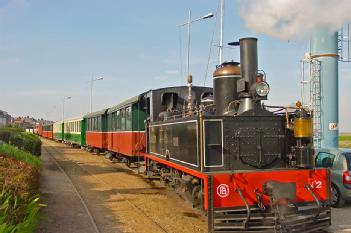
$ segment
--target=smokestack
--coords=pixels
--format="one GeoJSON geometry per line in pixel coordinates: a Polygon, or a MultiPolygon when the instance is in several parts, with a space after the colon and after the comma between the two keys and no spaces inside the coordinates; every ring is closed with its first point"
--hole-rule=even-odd
{"type": "Polygon", "coordinates": [[[242,38],[239,40],[240,46],[240,60],[241,74],[242,78],[244,78],[247,85],[246,87],[246,91],[250,91],[249,90],[253,83],[254,84],[256,80],[256,76],[258,68],[257,46],[257,38],[242,38]]]}

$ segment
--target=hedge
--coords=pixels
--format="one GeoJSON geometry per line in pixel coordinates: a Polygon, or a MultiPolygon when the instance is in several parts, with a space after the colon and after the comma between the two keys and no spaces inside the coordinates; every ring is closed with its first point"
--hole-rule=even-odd
{"type": "Polygon", "coordinates": [[[35,134],[25,132],[18,128],[9,128],[11,127],[7,128],[0,129],[0,140],[4,142],[12,145],[20,149],[28,152],[34,155],[40,156],[41,154],[41,142],[38,136],[34,135],[35,134]]]}

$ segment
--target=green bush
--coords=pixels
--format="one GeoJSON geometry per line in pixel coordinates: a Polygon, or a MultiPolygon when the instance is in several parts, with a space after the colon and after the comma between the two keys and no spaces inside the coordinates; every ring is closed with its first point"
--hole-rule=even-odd
{"type": "Polygon", "coordinates": [[[14,146],[18,147],[20,149],[28,152],[34,155],[41,155],[41,142],[39,138],[37,136],[30,133],[23,132],[19,132],[21,133],[12,134],[9,140],[9,143],[14,146]]]}
{"type": "Polygon", "coordinates": [[[40,167],[42,162],[41,159],[25,151],[20,150],[13,146],[8,144],[0,144],[0,154],[4,154],[11,157],[15,158],[28,164],[33,166],[34,167],[38,168],[40,167]]]}
{"type": "Polygon", "coordinates": [[[8,143],[9,143],[10,137],[15,134],[17,134],[25,131],[21,130],[23,129],[12,127],[4,127],[6,128],[1,128],[0,131],[0,140],[5,142],[8,143]]]}
{"type": "Polygon", "coordinates": [[[1,130],[0,133],[0,140],[4,142],[9,143],[9,140],[11,136],[11,132],[3,130],[1,130]]]}
{"type": "Polygon", "coordinates": [[[32,154],[37,156],[41,155],[41,142],[38,136],[31,133],[24,132],[22,129],[13,127],[8,127],[0,129],[0,141],[2,141],[6,143],[8,143],[17,147],[22,150],[26,151],[32,154]]]}

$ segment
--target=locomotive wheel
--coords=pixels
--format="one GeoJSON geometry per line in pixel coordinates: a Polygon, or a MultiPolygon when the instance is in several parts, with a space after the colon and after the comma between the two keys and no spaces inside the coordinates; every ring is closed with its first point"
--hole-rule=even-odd
{"type": "Polygon", "coordinates": [[[128,158],[126,164],[130,169],[131,165],[131,160],[129,159],[128,158]]]}
{"type": "Polygon", "coordinates": [[[335,208],[339,208],[343,206],[345,204],[345,200],[342,197],[340,193],[340,192],[336,186],[337,185],[332,184],[331,191],[331,206],[335,208]]]}
{"type": "Polygon", "coordinates": [[[196,185],[192,190],[192,197],[193,203],[193,207],[197,207],[201,206],[201,205],[203,201],[203,194],[201,188],[201,186],[200,185],[196,185]]]}

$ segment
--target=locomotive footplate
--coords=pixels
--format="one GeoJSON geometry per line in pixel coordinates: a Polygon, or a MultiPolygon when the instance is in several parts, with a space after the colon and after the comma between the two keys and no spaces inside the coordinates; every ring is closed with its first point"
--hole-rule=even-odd
{"type": "MultiPolygon", "coordinates": [[[[285,202],[284,198],[278,201],[272,199],[272,202],[268,205],[262,205],[259,200],[258,196],[258,202],[254,205],[248,205],[248,202],[240,189],[236,190],[240,197],[244,206],[240,207],[214,207],[213,200],[213,189],[209,188],[208,191],[208,199],[209,203],[208,208],[208,232],[214,233],[247,232],[271,232],[278,233],[311,232],[315,232],[320,230],[324,230],[330,226],[331,222],[331,213],[328,201],[320,201],[312,191],[309,186],[304,187],[310,192],[312,196],[316,197],[314,202],[302,203],[285,202]]],[[[209,177],[209,185],[211,187],[212,177],[209,177]]]]}
{"type": "Polygon", "coordinates": [[[241,209],[215,208],[214,207],[212,215],[209,214],[209,232],[213,233],[234,232],[287,232],[291,233],[296,232],[313,232],[327,228],[330,224],[331,218],[330,208],[321,208],[319,216],[315,218],[316,206],[308,206],[298,207],[298,210],[294,213],[286,214],[283,218],[279,216],[273,211],[268,210],[263,212],[259,207],[252,206],[250,209],[250,216],[249,221],[246,222],[247,218],[247,210],[245,207],[241,209]]]}

